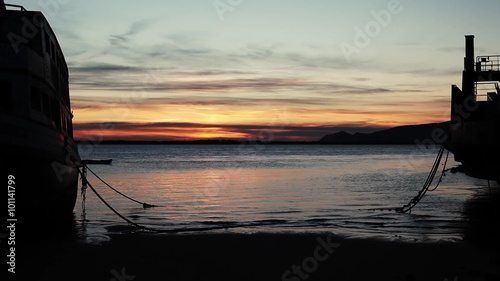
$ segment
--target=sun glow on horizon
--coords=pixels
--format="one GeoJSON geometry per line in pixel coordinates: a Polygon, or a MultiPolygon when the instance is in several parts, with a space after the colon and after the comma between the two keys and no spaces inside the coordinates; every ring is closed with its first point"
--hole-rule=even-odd
{"type": "MultiPolygon", "coordinates": [[[[393,16],[389,25],[381,26],[379,35],[369,37],[369,42],[348,58],[341,47],[342,43],[356,44],[357,30],[374,21],[373,13],[387,8],[387,0],[361,1],[320,1],[314,4],[293,0],[282,3],[256,0],[250,5],[239,5],[222,20],[210,4],[178,0],[160,1],[145,5],[132,1],[106,2],[90,0],[83,2],[67,0],[49,20],[63,50],[70,74],[70,91],[76,138],[135,139],[193,139],[220,138],[241,139],[256,138],[261,131],[271,132],[275,140],[316,140],[327,134],[340,131],[367,132],[396,126],[449,121],[450,85],[460,83],[464,52],[464,34],[476,34],[477,48],[485,54],[498,52],[499,40],[490,35],[496,32],[494,25],[483,20],[492,17],[500,2],[489,1],[488,5],[475,5],[471,2],[444,0],[431,5],[418,1],[401,1],[404,8],[401,13],[393,16]],[[110,20],[105,10],[96,7],[127,7],[110,20]],[[105,123],[116,124],[115,128],[102,128],[105,123]],[[464,22],[462,13],[474,13],[464,22]],[[434,15],[438,11],[440,17],[428,18],[428,14],[434,15]]],[[[44,10],[44,6],[36,1],[18,0],[29,10],[44,10]]]]}

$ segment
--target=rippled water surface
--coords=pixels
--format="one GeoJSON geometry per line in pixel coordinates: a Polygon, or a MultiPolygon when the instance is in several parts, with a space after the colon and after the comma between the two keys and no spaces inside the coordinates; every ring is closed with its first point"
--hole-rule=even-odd
{"type": "MultiPolygon", "coordinates": [[[[370,209],[400,207],[414,197],[422,187],[438,152],[438,148],[422,149],[416,146],[383,146],[255,145],[99,145],[90,147],[83,147],[79,150],[84,159],[113,159],[113,165],[94,165],[88,166],[113,187],[133,198],[159,207],[147,209],[118,195],[89,173],[89,180],[99,193],[119,212],[136,223],[160,229],[183,229],[216,228],[206,231],[247,233],[262,232],[320,232],[327,231],[349,236],[398,237],[427,240],[442,239],[461,239],[468,225],[464,209],[467,203],[488,190],[488,182],[472,179],[460,174],[447,174],[437,190],[428,194],[410,214],[406,214],[370,209]]],[[[85,205],[85,221],[82,217],[82,196],[78,199],[75,214],[89,239],[105,239],[107,233],[128,231],[127,223],[110,211],[91,191],[87,189],[85,205]]],[[[451,155],[447,167],[457,165],[451,155]]]]}

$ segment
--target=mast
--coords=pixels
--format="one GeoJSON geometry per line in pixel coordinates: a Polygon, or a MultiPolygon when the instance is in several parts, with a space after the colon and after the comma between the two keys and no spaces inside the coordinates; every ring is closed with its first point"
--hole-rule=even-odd
{"type": "Polygon", "coordinates": [[[6,9],[5,5],[4,0],[0,0],[0,11],[5,10],[6,10],[6,9]]]}

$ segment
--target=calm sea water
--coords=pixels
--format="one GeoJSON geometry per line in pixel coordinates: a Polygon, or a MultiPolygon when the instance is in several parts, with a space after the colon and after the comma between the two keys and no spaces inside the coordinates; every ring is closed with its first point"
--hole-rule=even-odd
{"type": "MultiPolygon", "coordinates": [[[[436,191],[429,193],[410,214],[369,210],[376,208],[400,207],[414,197],[422,187],[438,152],[438,148],[420,149],[416,146],[373,146],[241,145],[98,145],[79,147],[83,159],[113,159],[113,165],[90,165],[91,169],[116,189],[140,201],[161,206],[147,209],[116,194],[89,173],[89,181],[106,200],[123,215],[140,224],[161,229],[184,229],[229,227],[205,232],[231,232],[244,233],[267,232],[331,232],[352,237],[362,236],[427,240],[461,239],[468,226],[468,219],[464,211],[466,204],[489,189],[486,181],[478,180],[459,174],[448,174],[436,191]]],[[[113,213],[88,188],[85,203],[85,216],[82,215],[82,197],[79,196],[75,210],[77,221],[89,242],[106,240],[109,233],[118,233],[132,230],[127,223],[113,213]]],[[[448,168],[457,165],[450,154],[448,168]]]]}

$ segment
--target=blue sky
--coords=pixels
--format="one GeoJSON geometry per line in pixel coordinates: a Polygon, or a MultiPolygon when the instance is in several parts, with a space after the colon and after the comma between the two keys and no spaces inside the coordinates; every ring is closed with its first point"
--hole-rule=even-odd
{"type": "Polygon", "coordinates": [[[32,10],[41,10],[45,14],[59,38],[71,73],[71,92],[77,129],[82,128],[78,136],[102,134],[106,137],[138,138],[141,129],[157,124],[157,130],[144,132],[154,138],[233,137],[244,138],[257,134],[254,126],[277,127],[276,138],[314,139],[340,128],[349,131],[368,131],[398,125],[443,121],[447,118],[451,84],[460,84],[464,52],[464,34],[476,34],[476,54],[500,54],[500,39],[495,37],[499,20],[500,1],[486,0],[472,1],[458,0],[452,1],[398,0],[307,1],[303,0],[271,1],[258,0],[134,1],[19,0],[14,2],[32,10]],[[95,126],[103,121],[118,123],[123,130],[111,132],[97,132],[95,126]],[[369,33],[362,46],[355,42],[360,30],[365,34],[369,33]],[[342,46],[355,46],[356,52],[346,56],[342,46]],[[390,16],[378,21],[374,14],[390,16]],[[278,129],[275,120],[282,120],[278,129]]]}

